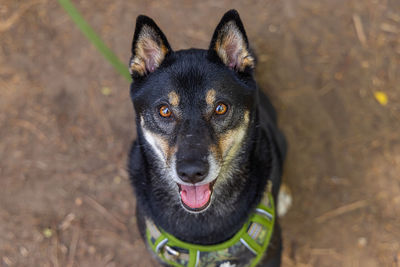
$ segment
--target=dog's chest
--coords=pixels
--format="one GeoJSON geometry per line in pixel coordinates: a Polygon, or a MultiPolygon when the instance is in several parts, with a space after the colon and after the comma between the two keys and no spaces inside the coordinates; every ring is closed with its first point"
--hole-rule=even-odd
{"type": "Polygon", "coordinates": [[[150,220],[146,218],[146,240],[148,247],[160,262],[173,266],[202,267],[240,267],[255,266],[265,256],[275,223],[275,208],[271,194],[266,192],[261,202],[238,233],[227,241],[216,245],[204,246],[183,242],[159,228],[150,220]]]}

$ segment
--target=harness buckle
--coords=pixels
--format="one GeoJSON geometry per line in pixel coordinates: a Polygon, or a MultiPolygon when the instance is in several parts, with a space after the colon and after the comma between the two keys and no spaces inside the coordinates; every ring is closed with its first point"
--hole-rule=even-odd
{"type": "Polygon", "coordinates": [[[164,247],[167,252],[168,253],[172,256],[176,258],[179,257],[180,253],[169,246],[167,245],[164,246],[164,247]]]}

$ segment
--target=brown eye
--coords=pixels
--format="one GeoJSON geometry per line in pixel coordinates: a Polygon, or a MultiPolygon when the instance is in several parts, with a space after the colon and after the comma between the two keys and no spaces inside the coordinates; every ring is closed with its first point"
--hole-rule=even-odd
{"type": "Polygon", "coordinates": [[[159,112],[162,117],[167,118],[171,116],[172,114],[172,113],[170,109],[167,105],[164,105],[160,107],[159,112]]]}
{"type": "Polygon", "coordinates": [[[215,113],[218,115],[222,115],[226,113],[228,108],[227,107],[226,105],[222,103],[218,103],[215,109],[215,113]]]}

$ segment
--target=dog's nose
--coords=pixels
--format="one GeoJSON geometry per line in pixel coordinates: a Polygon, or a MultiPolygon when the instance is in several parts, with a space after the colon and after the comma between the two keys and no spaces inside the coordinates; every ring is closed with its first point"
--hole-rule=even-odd
{"type": "Polygon", "coordinates": [[[180,160],[182,161],[178,161],[176,167],[177,173],[180,179],[185,182],[190,183],[196,183],[200,182],[206,177],[208,173],[209,167],[208,161],[194,160],[180,160]]]}

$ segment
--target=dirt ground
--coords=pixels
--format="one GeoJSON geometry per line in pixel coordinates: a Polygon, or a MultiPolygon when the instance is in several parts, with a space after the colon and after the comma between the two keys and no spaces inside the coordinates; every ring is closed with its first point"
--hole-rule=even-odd
{"type": "MultiPolygon", "coordinates": [[[[346,0],[192,1],[93,1],[73,1],[89,22],[124,62],[128,61],[136,16],[142,13],[152,16],[165,32],[173,48],[207,47],[216,24],[227,9],[236,8],[242,16],[250,41],[258,56],[257,78],[261,87],[271,98],[279,113],[279,124],[290,142],[284,177],[293,194],[294,202],[290,211],[282,220],[284,240],[283,266],[364,266],[400,266],[400,70],[400,2],[396,0],[346,0]]],[[[126,171],[127,154],[131,142],[135,137],[134,115],[129,96],[129,85],[82,35],[55,0],[1,0],[0,6],[0,266],[154,266],[138,234],[134,212],[135,202],[126,171]]]]}

